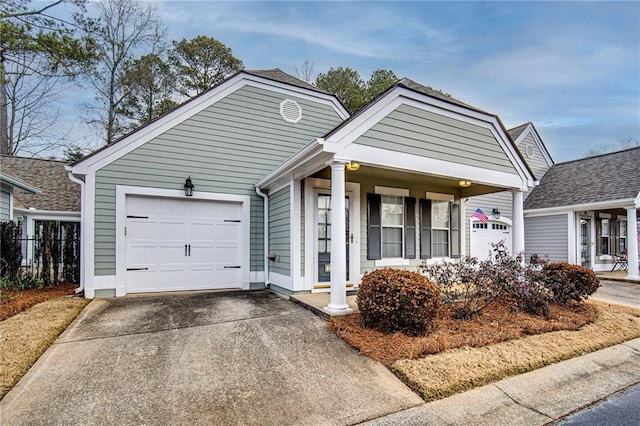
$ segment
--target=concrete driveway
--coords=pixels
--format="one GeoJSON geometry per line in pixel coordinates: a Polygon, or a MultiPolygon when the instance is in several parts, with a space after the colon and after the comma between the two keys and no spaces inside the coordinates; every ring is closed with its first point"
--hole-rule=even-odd
{"type": "Polygon", "coordinates": [[[631,307],[636,309],[640,309],[640,283],[619,281],[603,280],[601,282],[601,287],[590,297],[593,299],[609,303],[631,307]]]}
{"type": "Polygon", "coordinates": [[[421,404],[422,400],[397,379],[384,367],[359,354],[327,330],[327,323],[286,299],[266,291],[235,293],[209,293],[160,295],[94,300],[8,395],[0,403],[0,421],[3,425],[26,424],[248,424],[270,425],[301,424],[352,424],[421,404]]]}

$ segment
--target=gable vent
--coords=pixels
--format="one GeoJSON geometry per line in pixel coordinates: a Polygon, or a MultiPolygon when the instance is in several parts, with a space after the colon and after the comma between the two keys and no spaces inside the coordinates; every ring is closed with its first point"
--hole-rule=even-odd
{"type": "Polygon", "coordinates": [[[288,99],[284,99],[280,104],[280,114],[287,122],[296,123],[300,121],[302,117],[302,109],[296,101],[288,99]]]}

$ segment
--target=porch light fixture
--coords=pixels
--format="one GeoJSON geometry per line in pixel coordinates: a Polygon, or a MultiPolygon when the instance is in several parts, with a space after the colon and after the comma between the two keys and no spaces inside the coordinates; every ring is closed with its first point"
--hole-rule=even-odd
{"type": "Polygon", "coordinates": [[[500,212],[498,208],[493,208],[492,212],[494,216],[495,219],[500,219],[500,212]]]}
{"type": "Polygon", "coordinates": [[[190,177],[190,175],[186,180],[184,186],[185,196],[189,197],[193,195],[193,193],[195,186],[194,186],[190,177]]]}
{"type": "Polygon", "coordinates": [[[467,180],[460,180],[458,183],[460,187],[466,188],[471,186],[472,184],[472,182],[467,180]]]}
{"type": "Polygon", "coordinates": [[[348,162],[346,165],[346,169],[350,171],[355,171],[359,170],[360,166],[360,164],[356,162],[348,162]]]}

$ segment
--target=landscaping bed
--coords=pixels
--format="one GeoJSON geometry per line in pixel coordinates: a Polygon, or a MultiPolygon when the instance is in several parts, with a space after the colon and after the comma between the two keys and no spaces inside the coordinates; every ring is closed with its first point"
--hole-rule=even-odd
{"type": "Polygon", "coordinates": [[[437,328],[432,334],[421,337],[411,337],[399,332],[388,334],[361,327],[358,314],[331,318],[330,327],[335,333],[364,354],[383,363],[426,401],[438,399],[514,375],[523,373],[564,360],[640,337],[640,310],[596,302],[589,302],[569,309],[552,305],[550,319],[545,319],[520,312],[515,314],[510,312],[508,305],[500,304],[488,308],[480,317],[464,322],[449,319],[443,314],[436,320],[437,328]]]}
{"type": "Polygon", "coordinates": [[[77,285],[73,284],[62,284],[55,286],[47,287],[39,289],[21,290],[0,290],[0,322],[28,309],[37,304],[50,299],[74,294],[77,285]]]}
{"type": "Polygon", "coordinates": [[[425,336],[412,337],[400,332],[389,334],[370,328],[363,327],[359,314],[331,318],[329,326],[332,331],[365,355],[390,367],[397,361],[403,359],[413,359],[461,347],[479,347],[514,339],[528,335],[537,334],[560,330],[576,330],[596,319],[596,309],[594,305],[586,304],[570,307],[554,305],[550,306],[550,315],[549,320],[522,312],[511,312],[511,302],[505,301],[488,306],[480,316],[468,321],[452,320],[452,306],[446,306],[440,312],[435,322],[435,331],[425,336]]]}

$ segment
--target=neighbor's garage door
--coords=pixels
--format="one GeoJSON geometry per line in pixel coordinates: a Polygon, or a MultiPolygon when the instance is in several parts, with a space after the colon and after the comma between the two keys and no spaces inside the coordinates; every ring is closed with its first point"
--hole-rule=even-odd
{"type": "Polygon", "coordinates": [[[241,287],[241,261],[242,229],[241,218],[242,204],[236,202],[206,201],[132,196],[128,196],[126,202],[126,229],[127,293],[229,288],[241,287]]]}
{"type": "Polygon", "coordinates": [[[491,259],[495,254],[493,250],[492,244],[496,244],[505,239],[507,248],[510,249],[511,242],[510,237],[510,227],[502,223],[490,221],[488,223],[474,222],[472,224],[471,235],[471,249],[470,251],[471,257],[475,257],[481,260],[491,259]]]}

